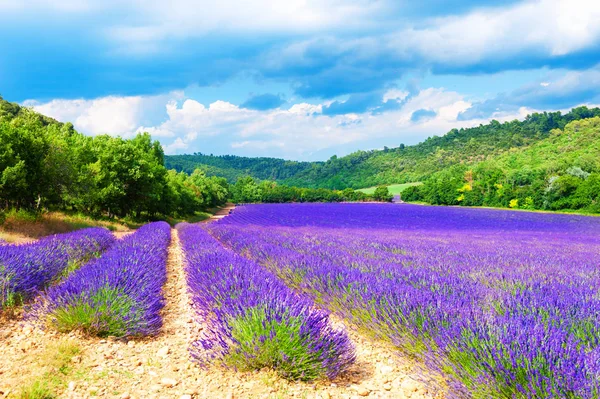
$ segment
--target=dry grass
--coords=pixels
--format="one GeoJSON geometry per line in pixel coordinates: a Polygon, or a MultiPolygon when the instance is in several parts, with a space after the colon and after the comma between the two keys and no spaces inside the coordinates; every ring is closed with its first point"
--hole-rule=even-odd
{"type": "Polygon", "coordinates": [[[90,217],[78,214],[71,215],[58,212],[50,212],[39,214],[35,214],[24,211],[13,211],[6,213],[0,226],[0,239],[13,243],[21,243],[31,241],[38,238],[52,234],[65,233],[79,229],[89,227],[105,227],[114,232],[126,232],[133,228],[138,228],[137,224],[123,222],[119,221],[97,220],[90,217]]]}
{"type": "Polygon", "coordinates": [[[51,399],[58,398],[59,393],[65,388],[67,379],[75,373],[73,358],[81,353],[81,349],[77,343],[71,339],[63,338],[57,342],[50,344],[39,356],[33,367],[29,371],[31,378],[30,382],[20,388],[18,395],[19,399],[51,399]]]}

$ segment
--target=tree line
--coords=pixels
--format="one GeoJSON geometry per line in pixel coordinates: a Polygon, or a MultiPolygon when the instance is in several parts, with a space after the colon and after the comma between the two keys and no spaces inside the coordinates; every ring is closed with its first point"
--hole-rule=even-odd
{"type": "Polygon", "coordinates": [[[322,188],[305,188],[281,185],[273,181],[266,180],[261,181],[250,176],[246,176],[238,179],[234,185],[231,185],[231,194],[232,200],[236,203],[277,203],[300,202],[367,202],[371,201],[388,202],[392,200],[392,196],[389,192],[388,188],[384,186],[378,187],[373,194],[368,194],[349,188],[342,190],[333,190],[322,188]]]}
{"type": "Polygon", "coordinates": [[[103,135],[91,137],[76,132],[71,123],[60,123],[26,108],[5,101],[0,98],[0,209],[21,208],[32,210],[54,210],[75,211],[97,216],[128,217],[139,219],[152,219],[167,216],[182,216],[191,215],[198,211],[224,204],[229,196],[229,186],[224,178],[208,177],[201,171],[195,171],[189,175],[164,168],[164,152],[159,142],[153,141],[148,133],[139,134],[131,139],[103,135]]]}
{"type": "Polygon", "coordinates": [[[204,171],[207,175],[225,177],[229,183],[233,184],[240,178],[248,176],[261,180],[268,180],[281,182],[292,177],[313,166],[312,162],[287,161],[282,159],[263,157],[250,158],[232,155],[208,155],[197,152],[193,154],[173,155],[165,157],[165,164],[168,168],[190,173],[199,168],[204,171]]]}

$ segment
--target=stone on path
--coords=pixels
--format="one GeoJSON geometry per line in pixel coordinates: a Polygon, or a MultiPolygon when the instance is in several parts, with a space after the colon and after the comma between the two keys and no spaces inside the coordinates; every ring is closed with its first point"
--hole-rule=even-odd
{"type": "Polygon", "coordinates": [[[164,387],[170,388],[176,385],[177,383],[177,381],[171,378],[162,378],[161,381],[161,385],[166,386],[164,387]]]}
{"type": "Polygon", "coordinates": [[[166,357],[170,352],[170,348],[167,346],[160,348],[157,352],[157,356],[164,357],[166,357]]]}

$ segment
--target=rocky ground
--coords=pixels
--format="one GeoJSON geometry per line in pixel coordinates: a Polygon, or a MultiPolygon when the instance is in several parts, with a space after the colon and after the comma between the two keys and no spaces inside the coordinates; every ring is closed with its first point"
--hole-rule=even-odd
{"type": "Polygon", "coordinates": [[[164,288],[166,303],[163,313],[164,326],[161,334],[153,338],[138,340],[127,340],[88,338],[77,334],[62,334],[41,330],[30,325],[18,313],[14,318],[0,320],[0,398],[20,398],[23,387],[31,387],[33,381],[49,381],[61,398],[73,399],[86,398],[119,398],[123,399],[164,398],[306,398],[314,399],[371,397],[376,398],[418,399],[443,397],[442,393],[429,391],[419,382],[428,379],[414,363],[398,357],[397,352],[385,345],[365,338],[356,332],[350,332],[357,348],[357,363],[348,373],[333,381],[322,381],[310,384],[288,382],[269,370],[244,373],[217,367],[200,368],[189,360],[188,345],[202,327],[194,321],[186,288],[177,233],[174,229],[168,264],[168,281],[164,288]]]}

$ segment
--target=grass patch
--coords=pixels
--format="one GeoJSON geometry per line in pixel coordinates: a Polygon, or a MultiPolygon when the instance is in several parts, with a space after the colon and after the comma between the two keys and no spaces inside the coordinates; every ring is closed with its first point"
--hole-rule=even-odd
{"type": "MultiPolygon", "coordinates": [[[[420,182],[416,182],[412,183],[394,184],[386,186],[388,189],[390,194],[394,195],[402,193],[406,188],[414,186],[422,185],[424,183],[420,182]]],[[[375,187],[371,187],[362,189],[355,190],[362,192],[366,194],[373,194],[378,186],[373,186],[375,187]]]]}
{"type": "Polygon", "coordinates": [[[73,357],[81,353],[81,348],[73,341],[69,339],[61,339],[61,340],[49,346],[40,356],[35,368],[29,370],[33,373],[33,377],[28,384],[21,386],[18,396],[21,399],[51,399],[60,398],[59,393],[65,388],[67,379],[74,373],[73,364],[73,357]]]}
{"type": "Polygon", "coordinates": [[[310,347],[311,338],[307,333],[302,331],[305,322],[302,317],[294,317],[286,315],[277,320],[268,316],[265,309],[258,307],[249,309],[244,316],[230,319],[231,334],[235,343],[224,358],[224,363],[228,366],[243,371],[258,370],[264,368],[271,368],[283,377],[292,380],[309,381],[325,377],[325,370],[323,366],[322,351],[316,351],[310,347]]]}
{"type": "Polygon", "coordinates": [[[48,316],[48,323],[57,330],[61,332],[67,332],[75,330],[80,330],[87,334],[103,337],[110,336],[125,336],[131,323],[136,323],[139,315],[135,308],[136,302],[117,289],[107,285],[88,297],[83,296],[64,306],[53,310],[48,316]]]}
{"type": "Polygon", "coordinates": [[[45,381],[39,380],[35,380],[29,385],[22,388],[18,398],[23,399],[55,399],[59,397],[50,389],[49,384],[45,381]]]}

